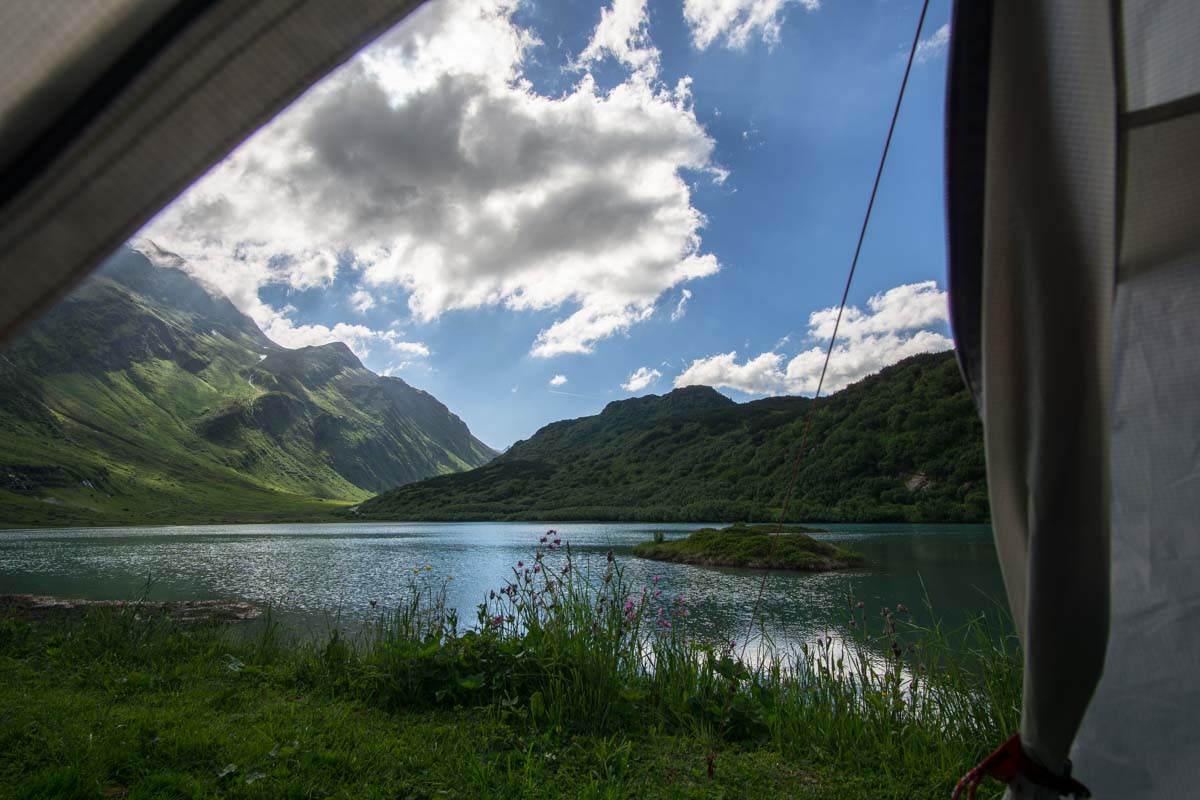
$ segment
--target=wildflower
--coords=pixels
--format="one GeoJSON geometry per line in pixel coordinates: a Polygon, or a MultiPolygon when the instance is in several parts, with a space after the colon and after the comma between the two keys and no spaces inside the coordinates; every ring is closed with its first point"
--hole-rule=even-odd
{"type": "Polygon", "coordinates": [[[547,531],[548,535],[553,536],[557,535],[557,531],[553,529],[551,529],[547,531]]]}
{"type": "Polygon", "coordinates": [[[539,566],[535,566],[532,573],[537,574],[541,572],[541,567],[539,566]]]}
{"type": "Polygon", "coordinates": [[[432,566],[428,564],[424,566],[425,571],[430,571],[432,570],[432,566]]]}
{"type": "Polygon", "coordinates": [[[500,627],[503,623],[504,619],[502,615],[496,615],[491,621],[492,627],[496,628],[500,627]]]}
{"type": "Polygon", "coordinates": [[[862,609],[866,606],[865,605],[863,601],[860,601],[856,603],[856,608],[858,609],[862,609]]]}
{"type": "Polygon", "coordinates": [[[518,569],[525,567],[523,561],[518,561],[517,565],[518,569]]]}
{"type": "Polygon", "coordinates": [[[447,581],[452,581],[454,580],[454,576],[452,575],[448,575],[446,578],[447,581]]]}
{"type": "Polygon", "coordinates": [[[543,544],[547,543],[548,539],[548,537],[546,536],[542,536],[539,541],[542,545],[543,544]]]}
{"type": "Polygon", "coordinates": [[[662,577],[661,575],[654,575],[652,579],[653,583],[657,584],[661,581],[662,577]]]}
{"type": "Polygon", "coordinates": [[[902,604],[897,604],[896,609],[896,613],[909,613],[909,609],[905,605],[901,603],[902,604]]]}
{"type": "Polygon", "coordinates": [[[489,593],[489,599],[494,600],[496,597],[496,592],[492,589],[489,593]]]}
{"type": "Polygon", "coordinates": [[[568,564],[564,566],[562,570],[562,574],[565,575],[569,573],[571,569],[571,566],[568,562],[568,564]]]}
{"type": "Polygon", "coordinates": [[[613,552],[611,549],[607,551],[606,558],[607,562],[611,564],[614,560],[613,552]]]}
{"type": "Polygon", "coordinates": [[[669,629],[673,626],[670,621],[666,619],[662,619],[661,624],[664,629],[669,629]]]}
{"type": "Polygon", "coordinates": [[[412,570],[413,574],[418,574],[420,571],[418,567],[413,567],[412,570]]]}
{"type": "Polygon", "coordinates": [[[556,547],[561,545],[561,539],[557,538],[555,538],[554,540],[553,538],[553,543],[556,547]]]}
{"type": "Polygon", "coordinates": [[[376,608],[377,604],[377,600],[375,599],[369,599],[369,604],[372,609],[376,608]]]}
{"type": "Polygon", "coordinates": [[[661,590],[656,590],[654,593],[654,597],[657,598],[661,596],[662,594],[662,590],[660,589],[661,590]]]}

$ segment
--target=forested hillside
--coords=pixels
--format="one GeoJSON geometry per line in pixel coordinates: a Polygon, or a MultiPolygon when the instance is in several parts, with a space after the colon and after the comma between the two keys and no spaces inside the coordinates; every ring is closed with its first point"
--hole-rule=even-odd
{"type": "MultiPolygon", "coordinates": [[[[438,477],[395,489],[349,511],[354,518],[466,520],[472,519],[706,521],[764,521],[776,518],[811,399],[780,396],[739,404],[708,387],[688,387],[665,394],[610,403],[599,415],[550,424],[485,466],[461,474],[438,477]]],[[[914,356],[820,401],[788,518],[792,521],[987,521],[988,513],[981,426],[951,352],[914,356]]]]}

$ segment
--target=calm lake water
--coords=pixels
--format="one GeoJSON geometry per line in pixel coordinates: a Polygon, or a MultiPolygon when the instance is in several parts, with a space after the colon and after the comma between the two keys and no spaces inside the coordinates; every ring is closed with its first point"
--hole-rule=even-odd
{"type": "MultiPolygon", "coordinates": [[[[271,605],[283,623],[300,628],[355,624],[371,616],[369,601],[376,600],[380,608],[394,607],[405,594],[417,566],[426,581],[439,581],[450,575],[448,598],[468,624],[476,621],[475,609],[490,589],[499,588],[518,561],[529,562],[548,525],[528,523],[350,523],[344,524],[183,526],[131,528],[0,531],[0,593],[23,593],[120,600],[138,595],[148,578],[153,579],[152,599],[236,599],[271,605]]],[[[927,595],[938,615],[952,625],[979,611],[993,612],[1005,596],[988,526],[936,525],[824,525],[820,538],[852,547],[867,556],[864,568],[827,574],[771,573],[766,584],[762,609],[775,640],[796,643],[844,630],[847,621],[846,598],[849,593],[873,610],[902,603],[917,612],[927,595]]],[[[636,590],[659,574],[666,594],[684,594],[698,634],[716,641],[744,637],[762,574],[749,570],[694,567],[639,560],[630,555],[631,547],[663,529],[671,539],[699,526],[692,524],[566,523],[554,526],[581,566],[600,571],[611,548],[636,590]]]]}

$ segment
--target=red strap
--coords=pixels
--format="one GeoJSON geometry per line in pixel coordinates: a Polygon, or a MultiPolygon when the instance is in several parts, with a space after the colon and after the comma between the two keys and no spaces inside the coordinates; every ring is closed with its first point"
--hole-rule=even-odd
{"type": "Polygon", "coordinates": [[[1091,796],[1090,791],[1080,783],[1072,778],[1054,773],[1029,756],[1022,748],[1018,732],[1011,737],[959,780],[951,796],[951,800],[959,800],[966,789],[968,800],[975,800],[977,789],[985,777],[992,777],[1004,783],[1010,783],[1019,776],[1036,785],[1056,791],[1060,795],[1067,795],[1086,798],[1091,796]]]}

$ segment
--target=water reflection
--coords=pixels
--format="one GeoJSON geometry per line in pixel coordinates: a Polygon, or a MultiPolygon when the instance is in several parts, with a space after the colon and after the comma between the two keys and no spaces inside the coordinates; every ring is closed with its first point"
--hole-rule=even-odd
{"type": "MultiPolygon", "coordinates": [[[[0,532],[0,592],[117,599],[136,595],[148,579],[153,579],[153,599],[238,599],[273,605],[279,619],[294,627],[321,627],[335,617],[350,621],[366,619],[373,599],[379,608],[393,608],[403,596],[413,569],[431,565],[434,578],[452,576],[447,598],[466,622],[474,621],[476,607],[490,589],[500,588],[518,560],[528,561],[547,525],[524,523],[364,523],[317,525],[244,525],[0,532]]],[[[975,613],[993,610],[1004,590],[987,526],[828,525],[829,531],[818,536],[862,551],[869,562],[862,568],[834,574],[772,573],[763,588],[762,611],[769,635],[777,642],[800,643],[843,631],[849,618],[846,599],[849,594],[872,609],[904,603],[918,614],[926,593],[940,616],[952,625],[975,613]]],[[[635,590],[662,574],[661,588],[687,598],[694,633],[713,642],[745,637],[762,574],[751,570],[705,568],[645,561],[630,556],[631,547],[663,529],[669,538],[684,535],[696,525],[571,523],[554,526],[577,558],[599,572],[606,552],[613,549],[635,590]]]]}

